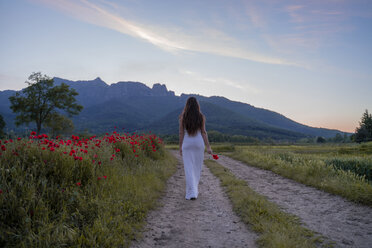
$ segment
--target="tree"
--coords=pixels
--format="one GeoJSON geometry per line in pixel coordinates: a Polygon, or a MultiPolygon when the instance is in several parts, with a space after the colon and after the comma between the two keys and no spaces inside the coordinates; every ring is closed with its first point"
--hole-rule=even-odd
{"type": "Polygon", "coordinates": [[[4,130],[3,130],[6,124],[4,120],[3,121],[3,117],[4,116],[0,115],[0,138],[4,136],[4,130]]]}
{"type": "Polygon", "coordinates": [[[368,141],[372,141],[372,115],[368,113],[368,109],[367,111],[366,109],[359,123],[360,126],[356,128],[355,136],[354,138],[357,143],[368,141]]]}
{"type": "Polygon", "coordinates": [[[344,139],[340,133],[337,133],[333,139],[334,142],[339,143],[343,141],[344,139]]]}
{"type": "Polygon", "coordinates": [[[68,85],[64,83],[58,86],[53,86],[54,80],[39,72],[31,74],[26,82],[29,86],[13,96],[9,97],[11,104],[11,108],[14,112],[19,114],[16,118],[16,125],[27,124],[31,122],[35,122],[37,129],[38,135],[44,123],[59,114],[57,110],[66,112],[70,116],[78,114],[82,109],[83,107],[77,103],[75,98],[78,94],[74,89],[70,89],[68,85]]]}
{"type": "Polygon", "coordinates": [[[54,114],[45,122],[45,126],[49,129],[50,136],[55,137],[62,134],[71,134],[74,128],[74,126],[72,120],[63,115],[58,114],[54,114]]]}
{"type": "Polygon", "coordinates": [[[317,143],[325,143],[326,141],[326,139],[324,137],[318,136],[316,140],[317,143]]]}

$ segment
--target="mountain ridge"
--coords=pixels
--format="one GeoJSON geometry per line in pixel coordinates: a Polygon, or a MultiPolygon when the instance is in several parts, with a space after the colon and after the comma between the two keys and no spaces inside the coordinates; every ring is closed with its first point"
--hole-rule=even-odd
{"type": "MultiPolygon", "coordinates": [[[[83,112],[73,118],[77,130],[88,130],[92,132],[103,132],[107,129],[122,125],[128,130],[141,131],[151,130],[166,134],[177,134],[178,122],[176,111],[181,112],[188,97],[194,96],[199,100],[201,107],[207,118],[207,129],[235,135],[243,135],[261,138],[275,137],[273,139],[285,139],[292,140],[307,137],[322,136],[327,138],[335,136],[337,133],[344,134],[345,132],[333,129],[311,127],[292,120],[279,113],[263,108],[258,108],[250,104],[231,100],[222,96],[215,96],[207,97],[196,94],[183,94],[176,96],[174,91],[168,90],[165,84],[155,83],[152,88],[140,82],[122,81],[109,85],[99,77],[92,80],[79,80],[75,81],[54,77],[55,85],[65,83],[78,92],[77,101],[84,106],[83,112]],[[220,114],[233,117],[230,121],[220,114]]],[[[10,104],[8,98],[16,92],[11,90],[0,91],[0,111],[9,127],[14,128],[11,123],[15,116],[9,108],[10,104]]]]}

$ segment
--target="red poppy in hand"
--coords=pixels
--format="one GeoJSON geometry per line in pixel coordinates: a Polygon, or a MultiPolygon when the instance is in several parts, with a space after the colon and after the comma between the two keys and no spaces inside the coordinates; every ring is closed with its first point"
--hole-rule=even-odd
{"type": "Polygon", "coordinates": [[[214,154],[212,155],[215,160],[218,160],[219,158],[217,154],[214,154]]]}

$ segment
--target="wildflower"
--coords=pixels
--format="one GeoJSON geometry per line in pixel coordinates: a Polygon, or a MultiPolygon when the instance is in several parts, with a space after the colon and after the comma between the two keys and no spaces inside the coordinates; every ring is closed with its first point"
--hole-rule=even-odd
{"type": "Polygon", "coordinates": [[[98,164],[101,165],[101,161],[99,161],[98,164]]]}
{"type": "Polygon", "coordinates": [[[37,132],[33,131],[32,130],[31,135],[36,135],[36,133],[37,132]]]}
{"type": "Polygon", "coordinates": [[[97,180],[101,180],[102,178],[101,177],[97,177],[97,180]]]}
{"type": "Polygon", "coordinates": [[[103,176],[104,179],[107,179],[107,176],[103,176]]]}
{"type": "Polygon", "coordinates": [[[0,188],[0,194],[4,193],[3,192],[0,188]]]}
{"type": "Polygon", "coordinates": [[[214,154],[212,155],[215,160],[218,160],[219,158],[217,154],[214,154]]]}
{"type": "Polygon", "coordinates": [[[76,184],[77,186],[81,186],[81,182],[77,182],[76,184]]]}
{"type": "Polygon", "coordinates": [[[5,145],[2,145],[1,148],[2,151],[6,151],[6,149],[5,145]]]}
{"type": "Polygon", "coordinates": [[[19,141],[22,139],[19,137],[16,139],[19,141]]]}
{"type": "Polygon", "coordinates": [[[55,151],[55,148],[54,147],[50,147],[50,151],[55,151]]]}

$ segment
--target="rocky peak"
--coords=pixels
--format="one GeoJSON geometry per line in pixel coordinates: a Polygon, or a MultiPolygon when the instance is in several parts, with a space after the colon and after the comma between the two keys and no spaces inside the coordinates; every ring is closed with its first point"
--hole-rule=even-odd
{"type": "Polygon", "coordinates": [[[153,95],[158,96],[167,96],[171,95],[175,96],[174,91],[168,91],[166,85],[164,84],[157,83],[153,85],[152,90],[153,95]]]}

